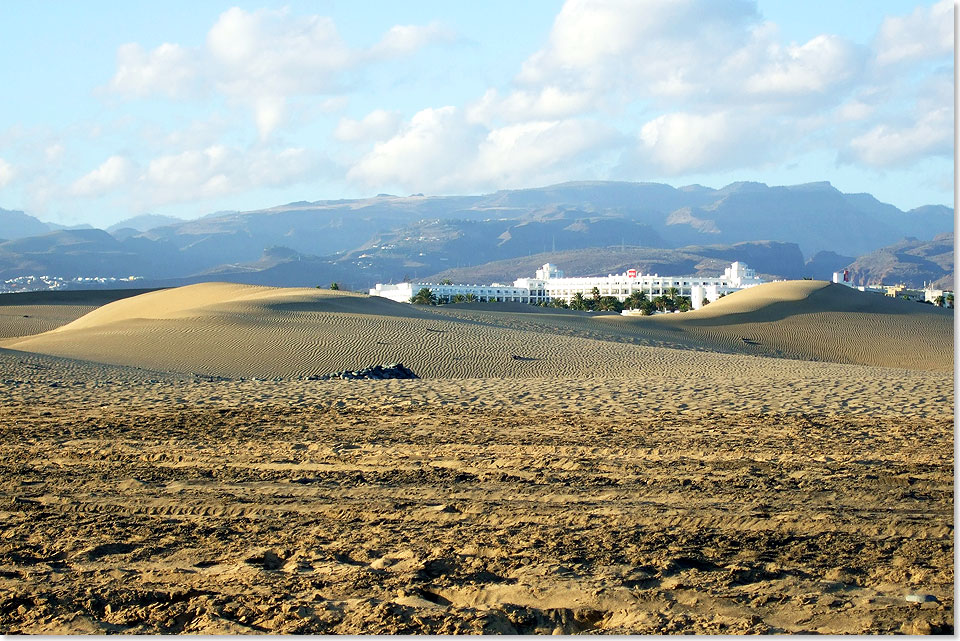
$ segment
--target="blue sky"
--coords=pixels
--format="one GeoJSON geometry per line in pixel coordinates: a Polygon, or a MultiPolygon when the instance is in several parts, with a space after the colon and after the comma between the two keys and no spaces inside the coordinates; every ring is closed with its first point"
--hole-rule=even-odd
{"type": "Polygon", "coordinates": [[[255,209],[297,200],[362,197],[382,193],[476,193],[584,179],[612,179],[721,186],[740,179],[785,185],[826,179],[845,192],[869,192],[904,209],[930,203],[953,205],[953,4],[897,1],[573,0],[514,2],[326,2],[0,3],[0,81],[5,88],[0,107],[0,205],[64,224],[87,222],[102,226],[145,212],[190,218],[223,209],[255,209]]]}

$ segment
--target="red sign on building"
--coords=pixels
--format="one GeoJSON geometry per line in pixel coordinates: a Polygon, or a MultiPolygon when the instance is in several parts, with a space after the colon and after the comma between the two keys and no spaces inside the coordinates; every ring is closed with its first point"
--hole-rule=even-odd
{"type": "Polygon", "coordinates": [[[638,274],[637,270],[635,269],[628,269],[627,274],[628,278],[636,278],[638,274]]]}

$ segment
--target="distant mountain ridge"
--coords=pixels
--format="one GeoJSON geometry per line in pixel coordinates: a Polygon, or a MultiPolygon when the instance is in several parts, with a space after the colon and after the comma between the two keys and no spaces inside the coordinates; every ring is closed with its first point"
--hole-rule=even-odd
{"type": "Polygon", "coordinates": [[[904,284],[913,288],[923,287],[925,283],[937,289],[953,289],[955,280],[954,249],[954,233],[937,235],[933,240],[921,240],[914,238],[909,238],[857,258],[849,266],[853,282],[859,285],[885,284],[889,285],[904,284]]]}
{"type": "Polygon", "coordinates": [[[12,240],[25,237],[41,235],[52,231],[52,228],[48,225],[22,211],[16,210],[8,210],[0,208],[0,239],[5,240],[12,240]]]}
{"type": "MultiPolygon", "coordinates": [[[[187,222],[152,216],[136,217],[111,228],[114,245],[101,235],[95,242],[76,243],[72,236],[53,236],[41,242],[43,251],[16,244],[0,243],[0,278],[39,273],[72,276],[109,268],[102,276],[138,275],[150,279],[197,279],[212,274],[245,282],[275,278],[278,285],[345,278],[358,287],[539,254],[621,246],[683,251],[687,248],[734,247],[761,242],[792,244],[790,266],[771,273],[815,271],[820,278],[836,263],[868,254],[908,237],[927,238],[953,231],[953,209],[933,204],[905,212],[868,194],[844,194],[826,182],[771,187],[757,182],[737,182],[718,189],[694,185],[677,188],[661,183],[583,181],[470,196],[379,196],[371,198],[296,202],[257,211],[215,213],[187,222]],[[288,248],[288,253],[264,254],[273,248],[288,248]]],[[[20,212],[0,211],[0,239],[49,236],[51,226],[20,212]]]]}

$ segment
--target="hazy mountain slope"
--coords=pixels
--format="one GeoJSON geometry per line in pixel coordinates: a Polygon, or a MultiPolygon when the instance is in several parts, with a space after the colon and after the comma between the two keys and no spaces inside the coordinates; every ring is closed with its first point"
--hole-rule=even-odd
{"type": "MultiPolygon", "coordinates": [[[[720,197],[709,205],[684,208],[671,213],[666,222],[671,229],[665,237],[679,239],[691,243],[701,243],[709,239],[714,242],[736,242],[759,237],[797,243],[805,254],[810,255],[822,250],[864,253],[889,242],[902,233],[901,228],[890,225],[889,216],[877,216],[852,205],[841,193],[827,183],[817,183],[787,187],[770,187],[757,183],[738,183],[720,190],[720,197]]],[[[904,223],[909,222],[904,214],[904,223]]]]}
{"type": "Polygon", "coordinates": [[[860,257],[849,265],[853,282],[858,285],[877,284],[905,284],[910,287],[922,287],[924,283],[932,283],[937,287],[953,289],[955,271],[953,249],[954,241],[954,233],[937,235],[933,240],[919,240],[915,238],[908,238],[860,257]]]}
{"type": "Polygon", "coordinates": [[[184,222],[183,219],[170,216],[155,214],[145,214],[125,219],[107,228],[104,230],[114,235],[121,231],[128,230],[135,232],[143,232],[158,227],[178,224],[184,222]]]}
{"type": "Polygon", "coordinates": [[[418,277],[452,267],[473,265],[545,251],[553,248],[574,249],[617,243],[661,246],[663,241],[649,226],[621,218],[589,216],[579,211],[553,211],[534,220],[499,219],[485,220],[436,220],[424,221],[380,235],[360,249],[346,254],[338,262],[351,265],[379,279],[401,278],[405,275],[418,277]]]}
{"type": "MultiPolygon", "coordinates": [[[[566,183],[533,189],[507,190],[479,196],[381,196],[366,199],[299,202],[259,211],[222,213],[147,232],[148,237],[167,240],[184,249],[204,238],[223,237],[224,250],[215,255],[222,262],[254,261],[266,246],[283,245],[309,255],[330,255],[369,247],[394,232],[424,220],[517,221],[543,220],[558,212],[577,211],[580,218],[616,218],[647,226],[643,246],[669,246],[725,244],[763,239],[797,243],[806,256],[825,251],[859,255],[890,244],[905,236],[928,237],[953,230],[952,210],[936,205],[906,212],[880,202],[868,194],[843,194],[826,182],[774,188],[761,183],[734,183],[718,190],[694,185],[678,189],[661,183],[595,182],[566,183]],[[247,238],[258,242],[240,242],[247,238]]],[[[629,226],[622,234],[603,229],[600,236],[570,245],[557,244],[557,250],[620,243],[639,244],[629,236],[634,232],[629,226]]],[[[519,236],[534,243],[524,252],[552,250],[554,233],[524,236],[519,236]]],[[[503,253],[489,252],[476,258],[480,262],[509,257],[503,253]]],[[[490,224],[495,239],[506,230],[490,224]]],[[[405,260],[418,262],[419,250],[405,260]]]]}
{"type": "MultiPolygon", "coordinates": [[[[96,270],[108,268],[151,279],[190,278],[210,272],[251,275],[255,271],[273,270],[264,276],[296,280],[271,284],[290,285],[310,280],[310,269],[301,264],[279,267],[286,259],[265,266],[261,260],[265,249],[281,245],[310,258],[319,277],[353,275],[351,281],[365,285],[546,252],[621,245],[649,247],[726,246],[763,239],[796,244],[807,257],[822,251],[854,257],[894,243],[905,236],[924,237],[953,231],[952,209],[929,205],[905,213],[866,194],[843,194],[827,183],[777,187],[741,181],[717,190],[696,185],[678,188],[656,183],[573,182],[532,189],[506,190],[480,196],[380,196],[365,199],[300,202],[249,212],[221,212],[136,233],[129,227],[114,230],[121,247],[103,251],[137,254],[122,260],[116,255],[104,262],[75,247],[69,259],[52,255],[66,250],[55,243],[43,252],[17,255],[17,246],[7,246],[0,260],[6,277],[44,273],[56,276],[103,275],[96,270]]],[[[799,277],[811,275],[793,268],[794,255],[781,265],[770,265],[770,273],[799,277]]],[[[824,265],[812,264],[822,278],[837,259],[825,253],[824,265]]],[[[0,239],[19,233],[12,224],[0,228],[0,239]]],[[[701,258],[715,257],[706,248],[701,258]]]]}
{"type": "Polygon", "coordinates": [[[622,273],[633,267],[644,273],[687,275],[717,275],[734,260],[743,260],[767,278],[797,278],[804,266],[802,256],[796,244],[762,241],[725,246],[716,245],[707,247],[690,246],[678,249],[631,247],[599,247],[559,252],[549,252],[488,263],[483,265],[445,270],[426,278],[435,282],[446,277],[456,282],[511,282],[518,277],[533,276],[537,268],[547,262],[557,265],[569,276],[592,276],[622,273]]]}
{"type": "Polygon", "coordinates": [[[8,210],[0,208],[0,239],[7,240],[12,240],[20,238],[45,234],[51,231],[51,228],[45,223],[21,211],[13,210],[8,210]]]}
{"type": "Polygon", "coordinates": [[[856,257],[850,256],[846,256],[830,251],[821,251],[806,261],[804,269],[804,276],[819,280],[831,281],[834,272],[840,272],[856,259],[856,257]]]}
{"type": "Polygon", "coordinates": [[[11,278],[25,274],[49,275],[66,277],[87,276],[122,277],[147,273],[162,277],[175,275],[176,250],[166,244],[135,239],[120,241],[103,230],[91,229],[87,230],[64,230],[0,243],[0,279],[11,278]]]}

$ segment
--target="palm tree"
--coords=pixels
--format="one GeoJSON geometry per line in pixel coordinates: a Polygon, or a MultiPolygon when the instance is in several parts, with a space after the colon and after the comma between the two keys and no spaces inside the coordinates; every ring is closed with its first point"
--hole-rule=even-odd
{"type": "Polygon", "coordinates": [[[690,311],[692,307],[691,300],[687,297],[680,296],[677,304],[677,308],[682,312],[690,311]]]}
{"type": "Polygon", "coordinates": [[[591,295],[593,299],[595,302],[599,301],[600,297],[600,291],[598,287],[594,287],[592,290],[591,295]]]}
{"type": "Polygon", "coordinates": [[[477,297],[473,294],[469,293],[465,295],[465,302],[475,302],[477,301],[477,297]]]}
{"type": "Polygon", "coordinates": [[[668,296],[664,295],[658,296],[652,301],[657,310],[661,311],[665,311],[672,307],[672,300],[668,296]]]}
{"type": "Polygon", "coordinates": [[[939,307],[943,307],[946,299],[943,295],[938,295],[933,301],[935,305],[939,307]]]}
{"type": "Polygon", "coordinates": [[[411,298],[410,302],[414,304],[425,305],[437,305],[437,296],[431,292],[429,288],[424,287],[420,289],[418,293],[411,298]]]}
{"type": "Polygon", "coordinates": [[[952,308],[954,305],[954,294],[950,293],[948,293],[945,297],[945,302],[949,304],[947,305],[952,308]]]}
{"type": "Polygon", "coordinates": [[[576,310],[583,311],[587,309],[586,301],[582,293],[578,292],[573,295],[570,304],[570,309],[576,310]]]}
{"type": "Polygon", "coordinates": [[[596,309],[599,311],[612,311],[619,312],[623,310],[623,305],[615,296],[604,296],[598,301],[596,309]]]}
{"type": "Polygon", "coordinates": [[[666,293],[666,296],[673,301],[677,301],[678,296],[680,291],[675,287],[669,287],[666,293]]]}
{"type": "Polygon", "coordinates": [[[336,282],[332,282],[330,285],[329,289],[335,291],[340,290],[340,285],[336,282]]]}
{"type": "Polygon", "coordinates": [[[633,291],[627,300],[628,305],[630,309],[637,309],[641,308],[643,302],[647,300],[646,294],[642,291],[633,291]]]}

